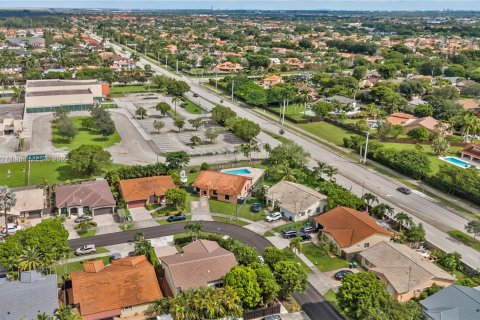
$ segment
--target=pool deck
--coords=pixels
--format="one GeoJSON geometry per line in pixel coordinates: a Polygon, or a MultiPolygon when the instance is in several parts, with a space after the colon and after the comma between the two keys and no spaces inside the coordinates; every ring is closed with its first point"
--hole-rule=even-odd
{"type": "Polygon", "coordinates": [[[449,156],[447,157],[439,157],[439,159],[443,161],[451,164],[461,168],[467,168],[467,167],[447,160],[450,158],[452,158],[457,160],[471,165],[477,167],[475,168],[480,169],[479,165],[470,161],[469,161],[464,158],[461,158],[449,156]]]}
{"type": "Polygon", "coordinates": [[[221,170],[220,172],[229,174],[229,171],[240,170],[244,169],[249,171],[251,173],[247,174],[241,174],[241,176],[244,176],[252,178],[252,182],[254,186],[257,181],[263,175],[265,171],[264,169],[249,167],[233,167],[235,168],[230,168],[221,170]]]}

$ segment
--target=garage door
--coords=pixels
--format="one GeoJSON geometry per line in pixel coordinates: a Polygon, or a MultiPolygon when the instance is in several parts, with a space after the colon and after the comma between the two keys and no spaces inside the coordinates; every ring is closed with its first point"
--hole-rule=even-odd
{"type": "Polygon", "coordinates": [[[112,214],[113,212],[111,207],[108,207],[104,208],[100,208],[94,209],[94,215],[95,215],[112,214]]]}
{"type": "Polygon", "coordinates": [[[135,208],[144,207],[146,205],[146,201],[142,200],[137,200],[139,201],[134,201],[128,202],[128,206],[129,210],[131,208],[135,208]]]}
{"type": "Polygon", "coordinates": [[[37,211],[32,211],[28,213],[28,217],[31,219],[37,218],[41,218],[41,210],[37,211]]]}

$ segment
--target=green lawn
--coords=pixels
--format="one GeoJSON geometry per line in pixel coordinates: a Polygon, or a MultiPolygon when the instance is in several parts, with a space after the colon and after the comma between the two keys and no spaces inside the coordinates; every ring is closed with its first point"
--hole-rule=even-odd
{"type": "Polygon", "coordinates": [[[287,247],[282,250],[286,258],[291,261],[300,265],[301,267],[307,274],[311,272],[311,269],[297,256],[287,247]]]}
{"type": "MultiPolygon", "coordinates": [[[[252,221],[259,221],[265,219],[265,214],[263,211],[263,202],[254,197],[250,197],[244,205],[238,204],[238,216],[252,221]],[[251,207],[254,202],[259,202],[261,206],[261,209],[259,213],[255,213],[251,212],[251,207]]],[[[230,203],[216,200],[212,199],[209,199],[210,212],[214,213],[218,213],[231,215],[235,216],[236,207],[236,203],[230,203]]]]}
{"type": "Polygon", "coordinates": [[[312,243],[305,243],[303,247],[302,253],[314,264],[315,264],[320,271],[325,272],[343,268],[348,268],[348,261],[344,259],[338,257],[332,258],[324,253],[321,248],[316,245],[312,243]]]}
{"type": "Polygon", "coordinates": [[[270,231],[266,231],[263,236],[265,237],[269,237],[274,236],[274,233],[270,231]]]}
{"type": "MultiPolygon", "coordinates": [[[[430,145],[422,145],[423,153],[427,155],[431,163],[432,173],[436,173],[439,169],[440,164],[448,164],[448,162],[443,161],[437,158],[430,145]]],[[[395,143],[385,143],[387,142],[381,144],[388,148],[393,148],[397,150],[415,150],[415,144],[395,143]]],[[[462,149],[461,147],[457,147],[451,146],[447,155],[455,155],[456,152],[462,149]]]]}
{"type": "Polygon", "coordinates": [[[77,231],[78,235],[82,238],[90,237],[95,236],[96,232],[96,230],[94,229],[90,230],[88,230],[84,233],[80,231],[77,231]]]}
{"type": "Polygon", "coordinates": [[[65,265],[66,264],[56,265],[55,267],[55,271],[58,276],[59,274],[59,282],[61,282],[61,276],[65,274],[68,274],[72,272],[79,271],[83,270],[83,262],[97,260],[103,260],[104,264],[106,265],[110,264],[110,259],[109,255],[104,257],[98,258],[88,259],[81,261],[68,263],[65,265]]]}
{"type": "Polygon", "coordinates": [[[172,224],[180,222],[189,221],[191,221],[192,216],[191,215],[187,215],[189,216],[186,216],[186,220],[182,221],[168,222],[167,219],[156,219],[155,221],[160,225],[172,224]]]}
{"type": "Polygon", "coordinates": [[[183,98],[183,100],[182,107],[188,112],[192,114],[199,114],[199,115],[208,113],[207,112],[207,111],[202,108],[197,104],[186,98],[183,98]]]}
{"type": "Polygon", "coordinates": [[[331,289],[330,289],[325,293],[324,297],[341,315],[342,313],[340,306],[338,305],[338,301],[335,292],[331,289]]]}
{"type": "Polygon", "coordinates": [[[244,226],[250,224],[246,222],[245,222],[241,220],[236,220],[236,219],[232,217],[231,219],[229,218],[214,216],[212,216],[212,217],[214,221],[227,223],[239,226],[244,226]]]}
{"type": "MultiPolygon", "coordinates": [[[[138,92],[146,92],[147,90],[147,86],[145,85],[119,85],[115,86],[111,86],[110,89],[110,93],[119,93],[138,92]]],[[[152,88],[155,86],[151,86],[148,88],[152,88]]]]}
{"type": "Polygon", "coordinates": [[[185,212],[190,213],[191,211],[191,201],[198,201],[199,199],[199,197],[195,195],[191,194],[188,194],[186,202],[185,212]]]}
{"type": "MultiPolygon", "coordinates": [[[[288,116],[293,119],[298,120],[310,119],[312,118],[309,114],[305,115],[303,114],[304,108],[303,103],[302,105],[298,104],[290,104],[287,108],[284,116],[288,116]],[[295,112],[296,109],[296,114],[295,112]]],[[[283,112],[283,108],[279,106],[270,106],[266,108],[277,112],[279,112],[277,113],[283,112]]]]}
{"type": "Polygon", "coordinates": [[[82,119],[87,117],[71,117],[71,119],[78,131],[76,136],[70,140],[63,137],[58,134],[58,129],[56,124],[52,122],[52,142],[54,146],[60,148],[65,147],[70,150],[75,149],[79,147],[84,144],[89,144],[101,146],[103,148],[107,148],[121,141],[120,135],[117,131],[112,135],[108,137],[105,137],[98,133],[89,129],[82,127],[82,119]]]}
{"type": "Polygon", "coordinates": [[[448,232],[449,235],[465,244],[466,245],[471,247],[477,250],[478,251],[480,251],[480,240],[476,239],[475,239],[471,236],[459,230],[453,230],[448,232]]]}
{"type": "Polygon", "coordinates": [[[334,125],[324,121],[320,122],[316,122],[305,124],[297,124],[298,127],[328,141],[340,146],[343,146],[343,137],[349,137],[356,134],[334,125]]]}
{"type": "MultiPolygon", "coordinates": [[[[27,174],[28,164],[23,162],[3,164],[0,165],[0,179],[1,183],[10,187],[17,187],[29,185],[37,185],[42,183],[44,179],[47,179],[49,183],[56,183],[66,181],[72,181],[80,179],[92,179],[95,177],[80,176],[75,172],[71,170],[70,166],[64,162],[38,162],[32,161],[30,164],[30,184],[27,183],[27,174]]],[[[112,164],[108,170],[113,170],[121,167],[124,165],[112,164]]],[[[100,174],[97,176],[102,176],[105,174],[100,174]]]]}

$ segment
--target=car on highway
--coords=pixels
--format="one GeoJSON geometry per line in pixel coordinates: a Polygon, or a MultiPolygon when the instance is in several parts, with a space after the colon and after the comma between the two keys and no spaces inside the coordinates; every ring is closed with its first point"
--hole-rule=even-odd
{"type": "Polygon", "coordinates": [[[265,221],[270,222],[276,221],[281,219],[282,217],[281,213],[279,212],[275,212],[270,214],[265,217],[265,221]]]}
{"type": "Polygon", "coordinates": [[[301,241],[311,241],[311,236],[309,234],[302,232],[297,232],[295,235],[295,237],[299,237],[303,240],[301,241]]]}
{"type": "Polygon", "coordinates": [[[404,194],[409,195],[411,194],[411,190],[405,187],[398,187],[396,190],[404,194]]]}
{"type": "Polygon", "coordinates": [[[193,97],[198,97],[200,96],[196,93],[193,93],[193,97]]]}
{"type": "Polygon", "coordinates": [[[341,280],[343,279],[345,275],[350,274],[354,273],[353,272],[349,270],[341,270],[339,271],[334,274],[334,278],[337,280],[341,280]]]}
{"type": "Polygon", "coordinates": [[[305,226],[301,228],[301,232],[308,234],[310,233],[314,233],[318,231],[317,228],[309,226],[305,226]]]}
{"type": "Polygon", "coordinates": [[[88,244],[90,245],[85,245],[76,249],[75,251],[75,255],[79,256],[82,255],[94,253],[96,253],[96,246],[93,244],[88,244]]]}
{"type": "Polygon", "coordinates": [[[297,233],[297,231],[292,229],[286,229],[288,230],[283,230],[281,233],[283,238],[289,239],[290,238],[294,238],[297,233]]]}
{"type": "MultiPolygon", "coordinates": [[[[9,225],[8,228],[8,233],[11,234],[23,229],[22,226],[13,225],[9,225]]],[[[1,232],[2,234],[6,234],[7,232],[7,228],[4,227],[1,232]]]]}
{"type": "Polygon", "coordinates": [[[170,222],[181,221],[186,220],[186,216],[184,214],[178,213],[179,214],[172,215],[167,218],[167,221],[170,222]]]}
{"type": "Polygon", "coordinates": [[[81,216],[76,218],[74,221],[75,223],[79,223],[85,221],[89,221],[93,220],[93,216],[89,214],[85,214],[81,216]]]}

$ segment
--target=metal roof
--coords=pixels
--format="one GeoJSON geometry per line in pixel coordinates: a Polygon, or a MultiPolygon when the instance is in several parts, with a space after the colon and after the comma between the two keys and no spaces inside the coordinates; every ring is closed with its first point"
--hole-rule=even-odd
{"type": "Polygon", "coordinates": [[[425,314],[434,320],[476,320],[480,319],[480,291],[476,289],[464,286],[452,285],[419,302],[425,308],[425,314]]]}

